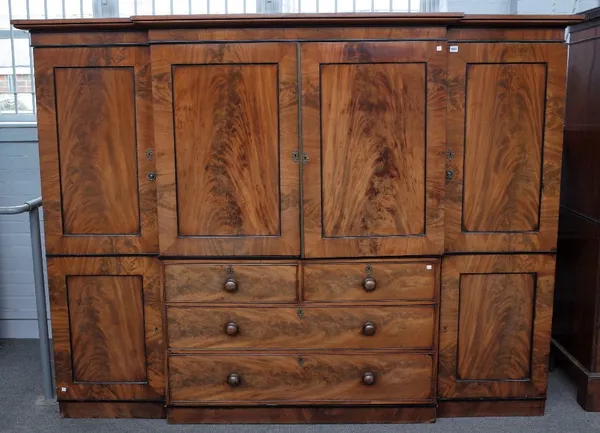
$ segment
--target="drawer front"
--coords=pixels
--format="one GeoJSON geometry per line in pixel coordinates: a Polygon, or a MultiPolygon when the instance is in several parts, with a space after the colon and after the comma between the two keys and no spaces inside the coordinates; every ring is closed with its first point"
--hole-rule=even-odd
{"type": "Polygon", "coordinates": [[[431,355],[411,354],[342,354],[288,355],[207,355],[171,356],[169,360],[170,403],[203,403],[246,402],[250,403],[263,402],[298,404],[309,402],[358,403],[430,403],[433,398],[433,385],[432,378],[433,364],[431,355]]]}
{"type": "Polygon", "coordinates": [[[394,348],[417,349],[429,349],[433,347],[434,325],[434,306],[394,307],[307,307],[303,308],[285,307],[270,308],[182,307],[176,306],[167,309],[169,345],[172,349],[318,349],[325,348],[374,349],[394,348]]]}
{"type": "Polygon", "coordinates": [[[400,300],[413,301],[422,300],[431,301],[435,298],[436,276],[438,274],[439,260],[425,260],[417,262],[351,263],[317,264],[306,264],[303,271],[304,283],[304,297],[306,301],[324,302],[329,301],[388,301],[400,300]]]}
{"type": "Polygon", "coordinates": [[[204,302],[223,303],[295,302],[297,298],[297,263],[281,264],[215,264],[179,263],[165,265],[165,289],[167,302],[204,302]]]}

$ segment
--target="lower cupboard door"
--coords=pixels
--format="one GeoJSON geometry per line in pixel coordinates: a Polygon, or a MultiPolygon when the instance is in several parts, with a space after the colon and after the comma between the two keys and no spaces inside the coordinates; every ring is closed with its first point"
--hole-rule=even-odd
{"type": "Polygon", "coordinates": [[[401,403],[425,404],[433,402],[434,391],[432,354],[356,354],[338,353],[340,354],[287,355],[172,355],[169,359],[169,376],[170,404],[194,404],[255,403],[290,404],[323,403],[343,404],[372,403],[384,404],[401,403]]]}
{"type": "Polygon", "coordinates": [[[456,256],[444,258],[443,262],[440,321],[438,396],[443,399],[482,398],[527,398],[546,396],[554,282],[554,256],[543,254],[524,254],[520,255],[494,255],[456,256]]]}
{"type": "Polygon", "coordinates": [[[76,257],[62,258],[52,257],[47,260],[56,378],[57,397],[58,401],[71,400],[122,400],[160,401],[164,399],[164,346],[162,316],[162,293],[160,279],[160,266],[158,260],[152,257],[76,257]]]}

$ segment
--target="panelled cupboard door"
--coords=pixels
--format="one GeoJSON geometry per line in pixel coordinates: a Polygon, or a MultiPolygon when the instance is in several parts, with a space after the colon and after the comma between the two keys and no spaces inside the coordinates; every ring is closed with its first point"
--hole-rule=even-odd
{"type": "Polygon", "coordinates": [[[158,252],[158,241],[156,228],[156,185],[147,175],[155,171],[153,156],[152,109],[149,55],[148,47],[35,48],[35,71],[38,117],[39,146],[46,247],[47,254],[133,254],[158,252]]]}
{"type": "Polygon", "coordinates": [[[444,257],[442,265],[442,277],[440,327],[440,342],[438,383],[439,397],[444,399],[546,397],[553,298],[555,259],[553,255],[534,255],[485,255],[444,257]]]}
{"type": "Polygon", "coordinates": [[[160,264],[156,258],[146,257],[130,257],[58,258],[54,257],[47,260],[56,378],[57,400],[162,400],[164,396],[164,352],[160,264]]]}
{"type": "Polygon", "coordinates": [[[551,251],[555,249],[557,236],[565,86],[566,47],[561,44],[466,43],[457,45],[459,50],[448,54],[448,153],[452,157],[448,160],[446,191],[446,251],[485,252],[528,251],[551,251]]]}
{"type": "Polygon", "coordinates": [[[446,114],[446,59],[445,44],[438,42],[337,42],[335,43],[302,43],[301,63],[302,85],[302,120],[303,152],[309,157],[303,168],[304,248],[306,257],[384,256],[438,254],[443,252],[443,209],[446,114]]]}
{"type": "Polygon", "coordinates": [[[227,44],[177,45],[152,45],[151,50],[153,81],[155,133],[158,156],[158,192],[159,240],[161,254],[171,256],[194,255],[214,256],[269,255],[299,256],[299,169],[296,155],[298,136],[297,55],[295,43],[232,43],[227,44]]]}

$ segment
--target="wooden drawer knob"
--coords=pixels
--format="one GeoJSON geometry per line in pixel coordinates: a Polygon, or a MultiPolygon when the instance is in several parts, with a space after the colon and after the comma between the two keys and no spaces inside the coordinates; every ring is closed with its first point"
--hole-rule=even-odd
{"type": "Polygon", "coordinates": [[[228,292],[233,292],[237,291],[237,285],[236,281],[232,278],[228,278],[224,284],[224,290],[228,292]]]}
{"type": "Polygon", "coordinates": [[[239,331],[239,327],[235,322],[231,321],[226,326],[226,333],[231,336],[236,335],[239,331]]]}
{"type": "Polygon", "coordinates": [[[230,386],[235,387],[241,384],[241,377],[236,373],[230,373],[227,377],[227,382],[230,386]]]}
{"type": "Polygon", "coordinates": [[[363,334],[367,336],[371,336],[375,334],[376,330],[376,328],[375,324],[369,321],[368,321],[364,323],[362,329],[363,334]]]}
{"type": "Polygon", "coordinates": [[[370,372],[365,372],[364,374],[363,372],[362,382],[366,385],[373,385],[375,382],[375,377],[374,373],[370,372]]]}
{"type": "Polygon", "coordinates": [[[375,290],[376,288],[376,280],[372,277],[366,277],[363,282],[363,286],[365,291],[370,292],[375,290]]]}

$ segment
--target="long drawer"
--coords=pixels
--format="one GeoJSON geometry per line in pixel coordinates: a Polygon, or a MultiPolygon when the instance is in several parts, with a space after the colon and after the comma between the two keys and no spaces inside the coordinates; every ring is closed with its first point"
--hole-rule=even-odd
{"type": "Polygon", "coordinates": [[[165,265],[165,294],[167,302],[240,303],[274,303],[295,302],[297,298],[297,290],[298,268],[297,263],[254,263],[214,264],[192,263],[177,263],[165,265]]]}
{"type": "Polygon", "coordinates": [[[439,265],[439,260],[435,259],[374,262],[306,263],[303,268],[304,299],[308,302],[332,302],[355,301],[361,302],[380,301],[433,301],[435,297],[435,291],[439,265]]]}
{"type": "Polygon", "coordinates": [[[177,355],[169,357],[169,384],[171,404],[224,403],[271,403],[300,404],[313,402],[350,403],[430,403],[433,399],[433,360],[430,354],[345,354],[274,355],[268,354],[244,355],[177,355]]]}
{"type": "Polygon", "coordinates": [[[171,349],[325,349],[331,348],[370,349],[404,348],[409,349],[429,349],[433,347],[434,329],[434,306],[421,306],[379,307],[279,307],[267,308],[245,307],[193,307],[171,306],[167,309],[169,344],[171,349]]]}

